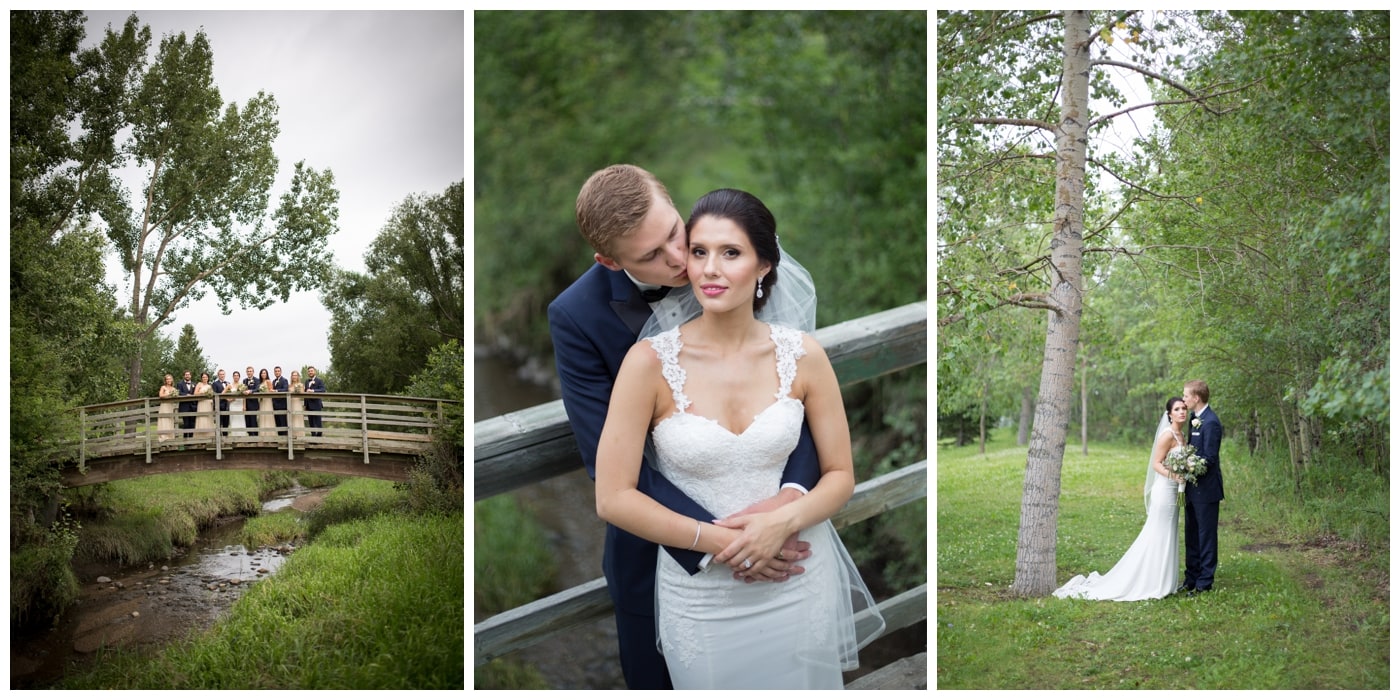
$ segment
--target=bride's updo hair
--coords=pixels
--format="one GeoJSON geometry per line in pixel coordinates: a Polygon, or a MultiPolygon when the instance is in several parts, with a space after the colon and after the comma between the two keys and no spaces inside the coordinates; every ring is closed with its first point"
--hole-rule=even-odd
{"type": "Polygon", "coordinates": [[[726,188],[713,191],[700,198],[694,206],[686,225],[687,234],[699,219],[708,216],[732,221],[746,233],[759,258],[770,265],[770,271],[759,281],[759,287],[764,291],[763,297],[754,297],[754,312],[759,311],[772,296],[770,292],[778,277],[777,270],[780,258],[775,219],[771,212],[757,197],[737,189],[726,188]]]}

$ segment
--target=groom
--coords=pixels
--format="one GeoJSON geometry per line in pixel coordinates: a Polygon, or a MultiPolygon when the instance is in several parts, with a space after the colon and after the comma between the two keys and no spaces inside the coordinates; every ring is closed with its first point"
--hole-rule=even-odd
{"type": "Polygon", "coordinates": [[[1192,412],[1191,429],[1189,443],[1207,463],[1207,471],[1193,484],[1188,483],[1185,492],[1185,530],[1186,568],[1183,583],[1176,591],[1192,596],[1211,590],[1218,559],[1217,532],[1219,504],[1223,499],[1223,486],[1220,471],[1219,450],[1223,432],[1222,426],[1214,411],[1208,405],[1210,393],[1205,381],[1193,380],[1185,383],[1183,393],[1184,401],[1192,412]]]}
{"type": "MultiPolygon", "coordinates": [[[[650,173],[632,165],[612,165],[593,174],[582,187],[576,202],[576,218],[581,233],[594,250],[595,264],[549,305],[548,315],[563,403],[590,478],[595,478],[595,460],[613,386],[623,359],[652,313],[652,306],[674,288],[676,294],[692,294],[686,272],[687,238],[684,223],[663,184],[650,173]]],[[[606,531],[603,567],[614,609],[622,670],[629,689],[671,689],[666,663],[658,650],[654,614],[658,546],[608,524],[606,531]]],[[[815,485],[821,474],[813,441],[804,422],[801,438],[784,473],[779,494],[749,508],[747,512],[764,512],[798,498],[815,485]]],[[[638,488],[669,509],[707,522],[734,514],[710,514],[644,461],[639,474],[638,488]]],[[[700,570],[703,553],[667,547],[665,551],[693,575],[700,570]]],[[[803,569],[795,567],[749,571],[757,579],[782,582],[803,569]]],[[[788,564],[805,556],[785,546],[782,553],[788,564]]]]}

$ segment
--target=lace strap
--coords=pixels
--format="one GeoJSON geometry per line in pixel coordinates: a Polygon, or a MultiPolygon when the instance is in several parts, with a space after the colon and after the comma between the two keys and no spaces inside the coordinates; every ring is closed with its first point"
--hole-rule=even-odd
{"type": "Polygon", "coordinates": [[[776,365],[780,384],[779,388],[775,395],[775,399],[780,399],[788,396],[791,392],[791,387],[795,377],[797,360],[806,354],[802,342],[802,332],[788,327],[770,324],[770,336],[775,344],[776,365]]]}
{"type": "Polygon", "coordinates": [[[649,340],[662,363],[662,373],[672,392],[674,402],[678,412],[683,412],[689,407],[690,403],[683,390],[686,379],[686,371],[678,364],[678,356],[682,345],[679,332],[679,326],[647,339],[649,340]]]}

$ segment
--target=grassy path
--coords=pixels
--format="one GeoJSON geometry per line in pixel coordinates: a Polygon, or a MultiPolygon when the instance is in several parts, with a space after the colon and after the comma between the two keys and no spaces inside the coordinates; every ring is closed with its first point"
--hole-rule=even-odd
{"type": "MultiPolygon", "coordinates": [[[[1025,449],[993,443],[984,457],[972,448],[939,448],[937,466],[937,688],[946,689],[1378,689],[1389,688],[1389,540],[1373,526],[1350,524],[1338,514],[1383,509],[1388,522],[1388,491],[1360,496],[1319,491],[1302,512],[1264,486],[1266,467],[1228,449],[1223,457],[1227,500],[1221,504],[1220,559],[1214,590],[1206,596],[1126,603],[1012,597],[1008,591],[1013,578],[1025,449]]],[[[1075,444],[1068,448],[1062,475],[1057,557],[1058,582],[1094,570],[1106,572],[1137,536],[1143,521],[1142,481],[1146,466],[1143,450],[1093,443],[1086,458],[1075,444]]]]}

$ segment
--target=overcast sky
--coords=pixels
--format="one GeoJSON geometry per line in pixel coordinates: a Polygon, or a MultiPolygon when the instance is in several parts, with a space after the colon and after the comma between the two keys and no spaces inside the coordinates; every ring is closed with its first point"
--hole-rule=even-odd
{"type": "MultiPolygon", "coordinates": [[[[411,194],[439,194],[464,176],[465,90],[464,13],[459,11],[343,12],[231,11],[137,11],[139,20],[152,28],[152,57],[162,36],[183,32],[191,37],[202,28],[209,40],[214,58],[214,80],[223,102],[243,105],[260,90],[276,97],[281,132],[273,147],[279,162],[268,210],[274,209],[299,159],[317,169],[332,169],[339,194],[339,228],[326,249],[305,253],[327,265],[363,271],[363,255],[396,206],[411,194]]],[[[315,292],[300,292],[261,311],[233,308],[232,315],[223,316],[211,295],[180,310],[162,332],[175,339],[184,325],[192,323],[203,351],[217,367],[241,371],[250,364],[259,369],[281,365],[285,372],[308,363],[324,369],[331,361],[326,337],[332,320],[315,292]]],[[[118,32],[130,11],[89,11],[85,47],[99,42],[109,24],[118,32]]],[[[115,257],[109,254],[108,277],[124,306],[130,303],[131,286],[115,257]]]]}

